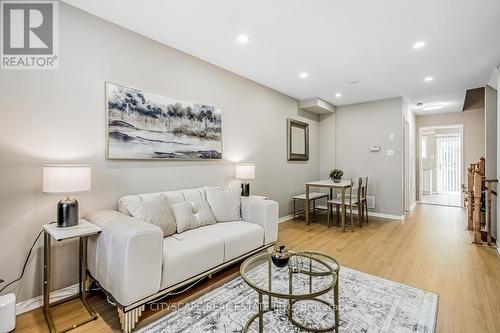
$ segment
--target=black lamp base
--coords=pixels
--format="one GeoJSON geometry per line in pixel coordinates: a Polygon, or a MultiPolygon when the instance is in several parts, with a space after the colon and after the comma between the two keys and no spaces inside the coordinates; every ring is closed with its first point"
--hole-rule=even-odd
{"type": "Polygon", "coordinates": [[[79,220],[78,215],[79,217],[78,210],[78,204],[77,200],[71,198],[67,198],[62,200],[58,202],[57,217],[57,227],[63,228],[66,227],[70,227],[78,225],[79,220]]]}
{"type": "Polygon", "coordinates": [[[250,184],[247,182],[243,183],[241,185],[242,192],[241,190],[241,196],[246,196],[247,198],[250,194],[250,184]]]}

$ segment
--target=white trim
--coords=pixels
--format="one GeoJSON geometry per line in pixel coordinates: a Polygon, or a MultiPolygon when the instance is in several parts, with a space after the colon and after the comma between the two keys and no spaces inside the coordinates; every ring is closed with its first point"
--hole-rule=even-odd
{"type": "MultiPolygon", "coordinates": [[[[405,216],[403,215],[397,216],[399,215],[385,214],[386,213],[370,212],[369,210],[368,215],[370,216],[382,218],[397,220],[404,220],[405,216]]],[[[357,212],[353,211],[354,214],[357,214],[357,212]]]]}
{"type": "MultiPolygon", "coordinates": [[[[43,306],[43,295],[41,295],[36,297],[20,302],[16,304],[16,316],[26,312],[39,308],[43,306]]],[[[50,295],[50,303],[55,302],[63,299],[69,297],[77,295],[79,292],[79,284],[75,284],[55,291],[52,291],[50,295]]]]}
{"type": "Polygon", "coordinates": [[[497,251],[500,255],[500,247],[497,247],[497,251]]]}
{"type": "MultiPolygon", "coordinates": [[[[370,216],[382,218],[397,220],[404,220],[405,215],[397,216],[399,215],[394,215],[369,211],[368,214],[370,216]]],[[[279,218],[279,223],[280,223],[293,219],[293,214],[292,214],[279,218]]],[[[318,209],[322,209],[326,210],[326,206],[322,205],[319,205],[315,207],[318,209]]],[[[353,208],[353,214],[357,216],[357,211],[353,208]]],[[[414,208],[413,206],[412,209],[414,208]]]]}
{"type": "Polygon", "coordinates": [[[289,214],[289,215],[284,216],[280,218],[279,217],[278,223],[282,223],[289,220],[293,219],[294,215],[293,214],[289,214]]]}

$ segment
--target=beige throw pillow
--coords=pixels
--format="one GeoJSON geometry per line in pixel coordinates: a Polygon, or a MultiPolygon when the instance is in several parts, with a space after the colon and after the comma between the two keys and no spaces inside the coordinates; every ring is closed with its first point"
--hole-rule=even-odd
{"type": "Polygon", "coordinates": [[[150,200],[128,203],[125,206],[132,216],[140,219],[144,221],[158,226],[162,230],[164,237],[169,236],[175,233],[177,228],[173,213],[170,204],[166,198],[162,196],[150,200]]]}
{"type": "Polygon", "coordinates": [[[238,188],[234,189],[227,189],[216,187],[207,187],[206,192],[207,200],[212,210],[214,216],[217,222],[226,222],[237,221],[241,220],[241,189],[238,188]]]}
{"type": "Polygon", "coordinates": [[[204,201],[197,202],[186,202],[176,203],[171,205],[177,227],[177,232],[181,233],[188,230],[197,228],[206,225],[215,224],[216,222],[208,202],[204,201]]]}

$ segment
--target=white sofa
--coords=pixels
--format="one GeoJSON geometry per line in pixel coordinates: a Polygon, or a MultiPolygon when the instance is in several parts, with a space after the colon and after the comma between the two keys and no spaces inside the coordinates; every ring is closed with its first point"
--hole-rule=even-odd
{"type": "Polygon", "coordinates": [[[241,209],[242,221],[220,222],[164,237],[159,227],[130,216],[125,206],[130,202],[147,200],[164,195],[170,203],[206,201],[206,188],[192,189],[125,196],[119,200],[119,211],[111,210],[97,211],[86,216],[89,221],[102,227],[103,231],[100,235],[89,238],[87,252],[87,267],[91,276],[117,304],[123,331],[130,332],[134,327],[145,305],[175,289],[195,281],[239,260],[274,244],[277,238],[278,224],[278,202],[250,197],[241,197],[241,209]]]}

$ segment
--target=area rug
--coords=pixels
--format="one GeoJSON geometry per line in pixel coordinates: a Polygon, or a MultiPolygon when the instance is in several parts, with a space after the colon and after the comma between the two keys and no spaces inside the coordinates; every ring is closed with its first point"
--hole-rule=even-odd
{"type": "MultiPolygon", "coordinates": [[[[434,332],[437,313],[438,295],[433,293],[350,269],[341,266],[339,288],[340,292],[339,305],[340,315],[339,332],[434,332]]],[[[149,325],[139,330],[140,333],[221,332],[241,332],[249,318],[257,312],[258,300],[257,293],[239,276],[177,308],[149,325]]],[[[294,305],[294,317],[309,327],[328,327],[334,323],[334,315],[330,309],[318,302],[305,302],[299,307],[294,305]]],[[[286,305],[285,301],[273,298],[272,306],[277,310],[264,315],[264,332],[282,333],[289,332],[302,332],[289,321],[285,312],[286,305]]],[[[252,269],[253,278],[265,277],[267,273],[266,265],[252,269]]],[[[331,303],[333,297],[331,292],[320,297],[331,303]]],[[[256,319],[248,331],[259,332],[256,319]]],[[[297,288],[308,288],[307,283],[298,283],[297,288]]],[[[266,306],[268,300],[264,298],[266,306]]]]}

